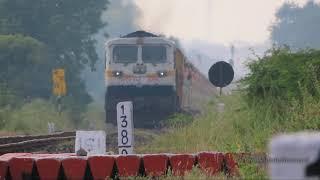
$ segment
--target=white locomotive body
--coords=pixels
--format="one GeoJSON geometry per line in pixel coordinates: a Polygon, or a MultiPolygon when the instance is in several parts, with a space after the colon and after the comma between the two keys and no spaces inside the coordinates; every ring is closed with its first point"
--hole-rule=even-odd
{"type": "Polygon", "coordinates": [[[111,40],[106,43],[106,54],[105,79],[106,87],[105,106],[107,118],[107,122],[116,123],[116,113],[115,108],[117,103],[121,101],[132,101],[134,106],[134,113],[136,114],[148,112],[172,113],[176,109],[178,101],[176,90],[175,54],[176,48],[174,42],[162,37],[159,37],[143,31],[138,31],[119,38],[111,40]]]}

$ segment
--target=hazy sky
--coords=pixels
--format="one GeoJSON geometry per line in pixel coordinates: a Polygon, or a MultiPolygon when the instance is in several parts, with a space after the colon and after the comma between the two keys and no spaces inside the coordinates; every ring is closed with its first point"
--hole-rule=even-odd
{"type": "MultiPolygon", "coordinates": [[[[237,78],[243,77],[248,71],[245,64],[252,56],[252,48],[256,54],[261,55],[271,46],[269,26],[275,22],[275,14],[284,2],[294,2],[301,6],[305,4],[309,0],[133,0],[141,11],[143,15],[138,19],[138,23],[142,29],[154,32],[178,37],[182,42],[183,47],[189,55],[189,59],[205,74],[210,66],[214,63],[219,60],[229,61],[231,56],[230,49],[231,44],[235,45],[234,66],[237,78]],[[197,58],[197,54],[202,54],[202,58],[197,58]]],[[[316,2],[320,2],[320,0],[315,0],[316,2]]]]}
{"type": "MultiPolygon", "coordinates": [[[[203,40],[215,43],[227,45],[231,43],[236,43],[241,42],[248,44],[261,44],[268,40],[269,36],[269,28],[271,23],[275,21],[275,11],[287,0],[133,0],[142,11],[143,15],[139,21],[140,26],[144,29],[169,35],[173,35],[185,40],[203,40]]],[[[302,5],[309,0],[290,0],[298,3],[302,5]]]]}

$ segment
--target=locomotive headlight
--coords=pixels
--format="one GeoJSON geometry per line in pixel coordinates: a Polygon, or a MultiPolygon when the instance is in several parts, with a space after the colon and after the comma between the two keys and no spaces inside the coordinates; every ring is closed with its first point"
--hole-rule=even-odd
{"type": "Polygon", "coordinates": [[[113,71],[113,76],[116,77],[120,77],[124,74],[120,71],[113,71]]]}
{"type": "Polygon", "coordinates": [[[159,71],[158,74],[159,77],[163,77],[167,76],[167,72],[163,71],[159,71]]]}

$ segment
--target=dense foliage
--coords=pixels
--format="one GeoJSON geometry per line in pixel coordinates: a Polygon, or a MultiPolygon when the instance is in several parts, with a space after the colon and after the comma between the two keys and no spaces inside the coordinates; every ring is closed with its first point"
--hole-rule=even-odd
{"type": "Polygon", "coordinates": [[[48,100],[52,99],[52,81],[51,73],[54,68],[64,68],[66,72],[67,89],[68,91],[67,96],[62,99],[63,108],[66,112],[70,112],[70,117],[75,121],[80,120],[87,105],[92,100],[86,90],[85,84],[81,76],[83,69],[88,66],[93,67],[98,58],[95,48],[95,38],[92,36],[107,24],[100,18],[108,4],[108,0],[35,0],[31,2],[28,0],[0,0],[0,82],[1,88],[0,97],[1,101],[0,105],[13,106],[31,101],[36,98],[48,100]]]}
{"type": "Polygon", "coordinates": [[[101,20],[100,16],[106,8],[107,0],[52,0],[36,0],[31,3],[27,0],[2,0],[0,3],[1,8],[0,15],[1,19],[0,34],[11,34],[20,33],[24,35],[30,36],[44,43],[48,46],[55,61],[54,63],[59,66],[66,66],[73,64],[75,70],[81,66],[89,63],[93,65],[97,59],[97,56],[94,47],[94,41],[91,36],[96,33],[105,25],[101,20]]]}
{"type": "Polygon", "coordinates": [[[297,52],[292,52],[286,48],[277,49],[276,48],[271,50],[263,57],[257,61],[253,61],[248,65],[250,72],[243,82],[246,88],[246,91],[248,98],[251,102],[256,101],[285,100],[283,101],[302,100],[305,93],[307,93],[316,98],[320,98],[320,51],[312,50],[305,50],[297,52]]]}
{"type": "MultiPolygon", "coordinates": [[[[44,97],[49,98],[51,91],[50,87],[51,69],[50,62],[48,62],[46,55],[46,49],[44,44],[31,37],[27,37],[20,35],[0,35],[0,77],[1,87],[0,91],[2,95],[8,90],[14,91],[13,95],[14,94],[22,99],[40,97],[44,97]]],[[[14,106],[15,102],[1,101],[0,106],[10,104],[14,106]]]]}

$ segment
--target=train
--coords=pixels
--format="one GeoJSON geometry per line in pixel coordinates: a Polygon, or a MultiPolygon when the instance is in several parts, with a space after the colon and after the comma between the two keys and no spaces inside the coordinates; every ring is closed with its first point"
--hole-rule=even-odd
{"type": "Polygon", "coordinates": [[[106,122],[116,125],[116,106],[118,102],[125,101],[133,101],[134,127],[148,127],[157,125],[163,119],[173,114],[181,111],[184,107],[188,105],[190,97],[190,86],[192,81],[198,81],[197,79],[203,80],[207,82],[207,78],[202,75],[186,57],[181,49],[177,46],[175,42],[165,37],[144,31],[136,31],[121,37],[109,40],[105,45],[106,58],[105,63],[105,85],[106,89],[105,96],[105,104],[106,122]]]}

